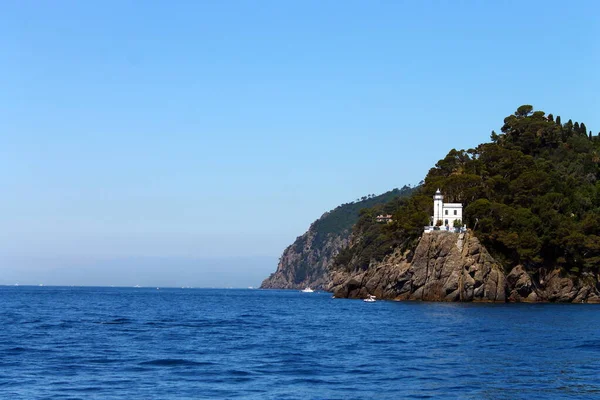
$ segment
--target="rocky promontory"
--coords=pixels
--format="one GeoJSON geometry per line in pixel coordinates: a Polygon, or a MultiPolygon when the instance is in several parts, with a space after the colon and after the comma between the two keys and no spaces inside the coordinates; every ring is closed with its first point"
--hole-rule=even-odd
{"type": "Polygon", "coordinates": [[[382,299],[403,300],[486,302],[534,302],[541,301],[564,302],[600,302],[600,295],[596,287],[594,277],[584,280],[562,275],[560,270],[539,271],[533,277],[521,265],[514,267],[507,275],[499,262],[494,259],[471,231],[460,233],[436,231],[423,234],[415,250],[402,252],[398,249],[380,262],[372,262],[367,269],[350,271],[340,268],[331,272],[328,290],[333,291],[335,298],[365,298],[370,294],[382,299]]]}

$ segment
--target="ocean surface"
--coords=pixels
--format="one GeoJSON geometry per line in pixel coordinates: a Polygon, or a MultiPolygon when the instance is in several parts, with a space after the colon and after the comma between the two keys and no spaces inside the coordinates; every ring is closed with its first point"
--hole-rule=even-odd
{"type": "Polygon", "coordinates": [[[0,399],[17,399],[345,399],[451,398],[464,399],[600,399],[600,305],[514,304],[507,305],[423,303],[332,299],[330,293],[303,293],[293,291],[128,288],[31,287],[0,287],[0,399]]]}

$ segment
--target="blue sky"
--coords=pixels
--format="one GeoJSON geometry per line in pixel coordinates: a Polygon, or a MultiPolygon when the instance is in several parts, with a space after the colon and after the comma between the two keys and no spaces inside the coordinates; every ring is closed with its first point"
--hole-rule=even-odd
{"type": "MultiPolygon", "coordinates": [[[[522,104],[586,123],[596,134],[599,130],[600,2],[507,1],[151,1],[5,1],[0,6],[0,208],[0,283],[29,282],[88,284],[111,281],[86,272],[106,265],[143,268],[144,260],[164,260],[164,282],[171,282],[173,266],[195,272],[192,260],[208,266],[185,278],[200,287],[210,274],[212,286],[228,286],[232,275],[249,276],[238,285],[254,285],[275,268],[279,253],[325,211],[363,195],[419,182],[431,167],[452,148],[469,148],[489,139],[490,130],[500,128],[503,119],[522,104]]],[[[114,284],[136,284],[113,272],[114,284]]],[[[162,282],[159,272],[151,284],[162,282]]]]}

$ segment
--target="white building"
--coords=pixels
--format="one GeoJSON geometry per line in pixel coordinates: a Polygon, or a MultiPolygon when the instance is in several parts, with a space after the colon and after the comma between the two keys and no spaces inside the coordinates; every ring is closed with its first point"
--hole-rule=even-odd
{"type": "Polygon", "coordinates": [[[379,222],[384,222],[388,223],[392,222],[392,215],[382,215],[384,214],[376,216],[376,221],[379,222]]]}
{"type": "Polygon", "coordinates": [[[451,230],[454,226],[454,221],[460,220],[460,226],[463,226],[462,203],[443,203],[443,196],[438,188],[433,198],[434,200],[434,207],[432,219],[432,225],[435,226],[438,224],[438,221],[442,221],[442,226],[448,226],[451,230]]]}

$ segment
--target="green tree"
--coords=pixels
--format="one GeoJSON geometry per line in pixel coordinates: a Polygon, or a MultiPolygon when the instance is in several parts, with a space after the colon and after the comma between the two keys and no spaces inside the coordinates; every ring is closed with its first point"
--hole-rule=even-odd
{"type": "Polygon", "coordinates": [[[515,113],[516,116],[519,117],[526,117],[531,114],[532,110],[533,110],[533,106],[529,105],[523,105],[519,107],[515,113]]]}
{"type": "Polygon", "coordinates": [[[493,143],[497,143],[497,142],[499,139],[499,135],[494,131],[492,131],[490,137],[490,138],[493,143]]]}

